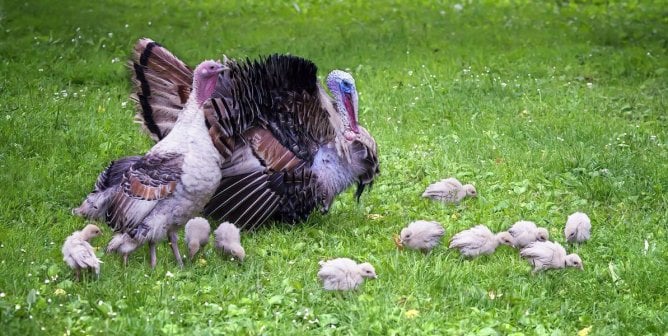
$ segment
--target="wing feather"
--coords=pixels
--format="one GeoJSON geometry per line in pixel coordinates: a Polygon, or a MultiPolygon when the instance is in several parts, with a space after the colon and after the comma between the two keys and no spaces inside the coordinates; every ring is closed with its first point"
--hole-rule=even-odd
{"type": "Polygon", "coordinates": [[[115,195],[107,212],[107,222],[115,231],[129,233],[132,238],[136,237],[138,224],[155,208],[159,201],[169,197],[175,190],[182,173],[183,155],[176,153],[149,153],[129,168],[124,175],[119,190],[115,195]]]}

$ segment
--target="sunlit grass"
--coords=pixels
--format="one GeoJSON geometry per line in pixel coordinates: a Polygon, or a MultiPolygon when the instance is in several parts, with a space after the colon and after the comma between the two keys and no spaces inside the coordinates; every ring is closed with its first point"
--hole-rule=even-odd
{"type": "Polygon", "coordinates": [[[666,2],[602,4],[505,2],[426,4],[358,2],[198,2],[187,5],[170,0],[157,2],[6,2],[0,5],[0,313],[1,334],[307,334],[506,334],[571,335],[591,325],[591,334],[664,334],[668,327],[668,254],[666,232],[668,177],[668,118],[666,112],[668,77],[666,2]],[[280,52],[308,57],[318,64],[321,76],[336,67],[352,71],[360,91],[360,119],[380,144],[381,176],[358,205],[349,192],[339,197],[329,215],[316,215],[297,227],[276,225],[242,237],[248,257],[242,265],[217,256],[208,245],[198,262],[178,270],[166,244],[159,247],[157,268],[151,272],[144,248],[132,256],[127,269],[116,256],[102,255],[111,231],[93,241],[104,261],[100,278],[75,283],[59,252],[65,237],[86,224],[69,213],[91,189],[98,173],[115,157],[144,153],[152,144],[132,121],[129,74],[124,64],[136,39],[145,36],[159,41],[189,63],[222,55],[241,58],[280,52]],[[460,230],[482,223],[497,231],[520,219],[532,220],[549,229],[552,238],[563,243],[565,216],[575,211],[585,211],[593,220],[592,241],[568,249],[581,255],[586,271],[564,270],[530,276],[530,268],[513,249],[502,247],[493,255],[467,262],[441,245],[429,254],[396,250],[391,237],[412,219],[438,220],[446,226],[446,240],[460,230]],[[316,278],[319,259],[348,257],[374,264],[379,277],[351,293],[322,292],[316,278]],[[475,184],[480,196],[449,207],[419,198],[426,185],[449,175],[475,184]]]}

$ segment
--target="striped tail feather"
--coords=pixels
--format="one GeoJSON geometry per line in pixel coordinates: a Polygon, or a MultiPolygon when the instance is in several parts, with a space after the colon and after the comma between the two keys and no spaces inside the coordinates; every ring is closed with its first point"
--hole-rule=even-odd
{"type": "Polygon", "coordinates": [[[221,180],[220,186],[204,209],[204,214],[220,221],[231,221],[241,229],[246,230],[254,229],[266,221],[269,217],[273,215],[278,205],[282,203],[284,196],[279,194],[282,174],[267,174],[261,171],[255,171],[247,174],[225,177],[221,180]]]}
{"type": "Polygon", "coordinates": [[[133,91],[131,97],[137,104],[137,113],[134,119],[142,125],[142,129],[156,141],[161,140],[170,132],[191,91],[193,72],[189,67],[161,45],[147,38],[142,38],[135,45],[129,66],[132,73],[133,91]]]}

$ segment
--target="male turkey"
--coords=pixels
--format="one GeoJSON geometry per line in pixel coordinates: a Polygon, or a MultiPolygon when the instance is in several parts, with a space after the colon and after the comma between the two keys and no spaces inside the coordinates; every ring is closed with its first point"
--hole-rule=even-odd
{"type": "MultiPolygon", "coordinates": [[[[270,219],[291,222],[305,219],[318,206],[326,213],[336,196],[354,183],[358,185],[356,195],[358,199],[366,186],[370,186],[379,171],[376,143],[372,136],[357,123],[357,93],[353,78],[344,71],[332,71],[326,82],[335,99],[330,98],[319,84],[316,76],[317,68],[312,62],[295,56],[272,55],[256,61],[237,61],[225,59],[224,65],[230,69],[220,74],[212,98],[204,107],[209,132],[216,147],[224,159],[220,186],[205,208],[205,214],[221,221],[229,221],[244,229],[253,229],[270,219]]],[[[138,104],[137,119],[154,140],[159,141],[169,134],[180,111],[190,92],[192,73],[188,66],[163,47],[149,39],[142,39],[135,45],[132,62],[134,89],[132,97],[138,104]]]]}
{"type": "Polygon", "coordinates": [[[221,177],[220,167],[222,159],[209,136],[202,107],[213,91],[219,74],[224,70],[224,66],[214,61],[204,61],[195,69],[190,97],[183,106],[170,132],[144,156],[124,158],[111,165],[100,176],[94,192],[89,195],[82,205],[73,212],[89,217],[99,217],[99,209],[105,209],[105,219],[115,232],[127,234],[139,244],[149,242],[151,267],[155,267],[156,263],[155,243],[168,237],[179,266],[183,265],[178,248],[176,231],[201,210],[214,192],[221,177]],[[89,205],[98,211],[87,211],[89,205]]]}

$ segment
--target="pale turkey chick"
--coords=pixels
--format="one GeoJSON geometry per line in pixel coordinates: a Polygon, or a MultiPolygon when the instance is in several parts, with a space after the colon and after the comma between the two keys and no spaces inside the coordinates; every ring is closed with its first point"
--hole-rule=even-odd
{"type": "Polygon", "coordinates": [[[434,183],[428,186],[421,196],[448,203],[458,203],[466,197],[477,197],[477,192],[475,188],[472,184],[467,184],[463,185],[459,180],[451,177],[434,183]]]}
{"type": "Polygon", "coordinates": [[[573,267],[583,270],[583,264],[581,258],[576,254],[567,254],[566,250],[558,243],[554,242],[547,241],[543,242],[534,242],[530,244],[525,248],[520,251],[520,255],[528,261],[534,268],[532,274],[545,269],[559,269],[567,267],[573,267]]]}
{"type": "Polygon", "coordinates": [[[245,251],[240,242],[240,230],[234,224],[227,222],[222,222],[219,226],[214,232],[215,242],[215,247],[223,252],[231,255],[241,261],[245,258],[245,251]]]}
{"type": "Polygon", "coordinates": [[[591,232],[591,222],[589,218],[585,213],[580,212],[576,212],[569,216],[568,217],[564,231],[566,239],[569,243],[575,242],[580,243],[590,239],[591,232]]]}
{"type": "Polygon", "coordinates": [[[122,255],[123,261],[123,265],[127,266],[128,259],[129,255],[137,249],[141,245],[137,241],[125,233],[118,233],[113,236],[106,249],[107,253],[118,253],[122,255]]]}
{"type": "Polygon", "coordinates": [[[185,226],[185,240],[189,250],[189,256],[192,260],[196,254],[201,248],[208,244],[210,232],[211,232],[209,222],[205,219],[201,217],[195,217],[187,222],[185,226]]]}
{"type": "Polygon", "coordinates": [[[62,248],[63,260],[67,263],[69,267],[73,269],[75,273],[76,280],[80,280],[80,269],[93,269],[95,273],[99,278],[100,265],[101,261],[97,257],[93,248],[89,242],[91,239],[100,235],[102,231],[95,225],[89,223],[83,230],[72,233],[65,241],[62,248]]]}
{"type": "Polygon", "coordinates": [[[445,230],[438,222],[418,220],[409,224],[406,228],[402,229],[400,233],[400,244],[409,248],[421,250],[426,253],[439,244],[441,238],[444,234],[445,230]]]}
{"type": "Polygon", "coordinates": [[[348,258],[338,258],[327,261],[322,261],[319,263],[321,267],[317,275],[320,280],[323,284],[324,289],[329,290],[351,290],[355,289],[364,282],[364,278],[377,278],[374,267],[368,263],[364,263],[358,264],[354,261],[348,258]]]}
{"type": "Polygon", "coordinates": [[[549,234],[547,229],[537,227],[535,223],[530,221],[517,221],[507,232],[512,236],[514,243],[514,247],[522,248],[528,245],[533,242],[537,241],[544,242],[549,238],[549,234]]]}
{"type": "Polygon", "coordinates": [[[478,225],[474,227],[460,232],[451,238],[449,248],[459,249],[460,253],[466,257],[474,258],[478,256],[492,254],[500,244],[513,246],[513,237],[507,232],[502,232],[495,234],[488,228],[483,225],[478,225]]]}

